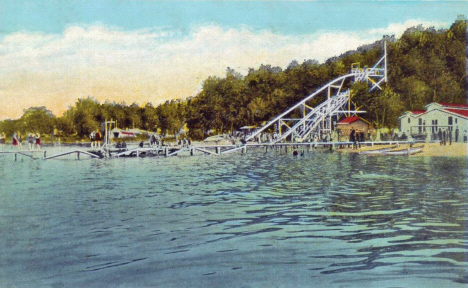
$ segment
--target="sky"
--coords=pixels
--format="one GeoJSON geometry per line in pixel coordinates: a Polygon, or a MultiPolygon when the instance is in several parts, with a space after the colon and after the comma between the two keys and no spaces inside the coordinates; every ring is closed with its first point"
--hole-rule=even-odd
{"type": "Polygon", "coordinates": [[[205,79],[210,76],[224,76],[228,66],[245,75],[250,68],[258,68],[262,63],[285,68],[293,60],[315,59],[322,62],[329,58],[380,39],[385,35],[400,36],[407,28],[421,24],[426,27],[449,28],[459,14],[468,15],[468,1],[196,1],[104,0],[0,0],[0,120],[20,118],[24,109],[43,105],[59,116],[79,98],[91,96],[101,102],[108,101],[156,105],[171,99],[183,99],[199,92],[205,79]]]}

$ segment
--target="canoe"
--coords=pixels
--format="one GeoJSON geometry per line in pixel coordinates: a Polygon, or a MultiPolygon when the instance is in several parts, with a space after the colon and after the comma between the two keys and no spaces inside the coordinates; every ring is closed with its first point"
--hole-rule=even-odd
{"type": "Polygon", "coordinates": [[[389,151],[395,148],[397,146],[393,146],[393,147],[382,148],[380,149],[372,150],[368,150],[359,152],[360,155],[368,155],[381,154],[385,152],[389,151]]]}
{"type": "Polygon", "coordinates": [[[424,146],[420,147],[414,147],[405,149],[391,150],[383,153],[381,154],[388,155],[412,155],[421,152],[424,146]]]}

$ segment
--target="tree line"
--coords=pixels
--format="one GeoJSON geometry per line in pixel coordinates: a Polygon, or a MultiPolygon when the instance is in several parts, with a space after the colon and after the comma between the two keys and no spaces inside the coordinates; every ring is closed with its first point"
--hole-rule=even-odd
{"type": "MultiPolygon", "coordinates": [[[[383,55],[383,41],[387,43],[389,69],[388,83],[383,90],[370,93],[366,83],[353,83],[352,88],[352,100],[357,108],[368,112],[361,116],[377,127],[396,127],[398,117],[406,110],[422,110],[427,103],[434,102],[464,103],[466,87],[465,53],[466,43],[466,21],[457,21],[448,29],[438,30],[419,26],[408,29],[399,39],[385,35],[382,40],[332,58],[321,64],[314,60],[305,60],[301,63],[294,60],[285,68],[262,65],[256,69],[251,68],[245,77],[228,67],[224,77],[208,77],[204,82],[201,90],[196,96],[181,100],[172,100],[154,107],[150,102],[144,105],[109,102],[101,103],[91,97],[81,98],[60,117],[56,117],[45,107],[33,107],[25,110],[20,119],[0,121],[0,131],[10,137],[14,131],[48,134],[58,131],[64,136],[87,137],[92,130],[100,129],[102,121],[109,119],[117,120],[119,128],[138,128],[150,131],[157,131],[163,134],[174,134],[184,127],[188,129],[191,139],[202,139],[212,133],[228,133],[247,125],[260,125],[307,96],[331,80],[347,73],[353,63],[372,65],[383,55]]],[[[324,99],[319,97],[307,104],[316,105],[324,99]]]]}

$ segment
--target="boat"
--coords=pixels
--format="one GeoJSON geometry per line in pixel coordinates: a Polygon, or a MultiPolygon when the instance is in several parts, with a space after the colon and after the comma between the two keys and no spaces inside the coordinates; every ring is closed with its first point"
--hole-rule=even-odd
{"type": "Polygon", "coordinates": [[[381,154],[388,155],[412,155],[421,152],[424,146],[420,146],[418,147],[412,147],[404,149],[391,150],[386,152],[384,152],[381,154]]]}
{"type": "Polygon", "coordinates": [[[388,151],[392,150],[397,147],[395,146],[391,146],[393,147],[382,148],[374,150],[370,150],[360,151],[359,154],[362,155],[370,155],[381,154],[388,151]]]}

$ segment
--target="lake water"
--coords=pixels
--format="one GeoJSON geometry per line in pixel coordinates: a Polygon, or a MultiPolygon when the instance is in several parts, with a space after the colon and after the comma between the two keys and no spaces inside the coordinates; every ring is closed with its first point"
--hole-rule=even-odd
{"type": "Polygon", "coordinates": [[[468,205],[467,158],[383,157],[369,157],[347,154],[311,152],[302,157],[249,151],[248,155],[230,154],[217,157],[209,156],[150,158],[59,160],[21,160],[14,163],[12,155],[0,156],[0,287],[467,287],[468,279],[468,205]]]}

